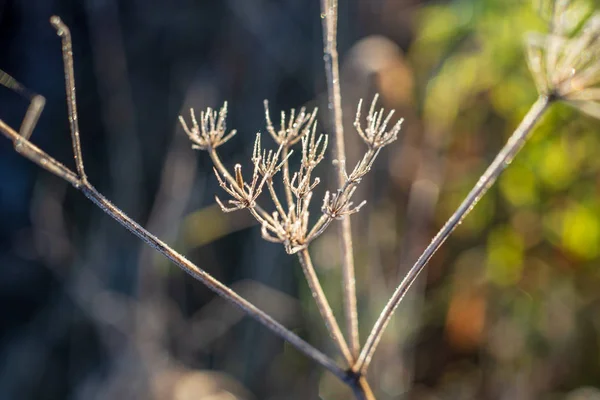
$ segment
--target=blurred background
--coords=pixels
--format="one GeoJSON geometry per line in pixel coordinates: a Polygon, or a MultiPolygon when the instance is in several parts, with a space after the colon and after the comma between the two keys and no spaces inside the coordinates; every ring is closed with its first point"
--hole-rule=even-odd
{"type": "MultiPolygon", "coordinates": [[[[322,51],[320,8],[318,0],[127,1],[115,0],[0,0],[0,68],[48,100],[32,141],[72,168],[60,42],[47,20],[56,13],[70,26],[74,40],[75,69],[84,161],[91,182],[115,204],[169,244],[325,352],[334,355],[296,258],[285,254],[282,246],[262,241],[259,228],[245,211],[224,215],[214,203],[214,194],[222,195],[206,153],[193,151],[176,116],[229,101],[228,125],[240,133],[219,150],[227,166],[248,164],[255,133],[264,130],[263,99],[270,100],[272,116],[294,107],[320,107],[319,129],[330,132],[322,51]]],[[[0,399],[345,399],[351,395],[337,380],[144,245],[67,184],[17,155],[7,139],[0,142],[0,399]]],[[[375,356],[368,376],[379,399],[600,399],[600,243],[600,123],[565,106],[555,105],[510,168],[437,254],[399,308],[375,356]]],[[[354,219],[359,310],[362,341],[402,276],[480,176],[537,96],[524,59],[523,34],[546,27],[528,0],[342,0],[340,5],[339,30],[343,103],[349,160],[356,163],[364,150],[352,126],[358,99],[380,93],[385,106],[405,118],[401,139],[384,150],[354,197],[369,201],[354,219]]],[[[334,226],[311,247],[317,271],[341,324],[341,279],[337,230],[334,226]]],[[[0,118],[18,129],[28,104],[26,99],[0,87],[0,118]]],[[[333,168],[327,167],[316,196],[333,187],[333,168]]]]}

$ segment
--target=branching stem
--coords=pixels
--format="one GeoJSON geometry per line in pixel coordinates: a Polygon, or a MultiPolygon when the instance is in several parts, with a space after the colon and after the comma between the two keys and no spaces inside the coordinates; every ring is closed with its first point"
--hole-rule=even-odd
{"type": "Polygon", "coordinates": [[[287,204],[288,208],[292,207],[293,201],[293,197],[291,189],[289,184],[290,178],[289,157],[288,159],[289,150],[288,146],[284,146],[282,152],[282,159],[284,159],[283,172],[284,187],[286,199],[287,204]]]}

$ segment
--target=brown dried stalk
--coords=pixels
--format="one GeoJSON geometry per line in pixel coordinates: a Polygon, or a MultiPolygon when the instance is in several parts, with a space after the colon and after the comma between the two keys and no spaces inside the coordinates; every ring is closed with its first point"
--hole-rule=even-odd
{"type": "MultiPolygon", "coordinates": [[[[337,48],[337,34],[338,0],[321,0],[321,12],[323,31],[325,65],[328,87],[328,97],[329,107],[332,111],[332,117],[335,136],[336,158],[343,165],[346,160],[339,71],[339,62],[337,48]]],[[[350,340],[350,344],[354,360],[358,355],[360,348],[356,295],[354,259],[350,215],[341,216],[341,223],[340,227],[343,283],[343,299],[347,330],[350,340]]],[[[343,186],[345,182],[345,177],[341,167],[337,175],[339,187],[343,186]]]]}

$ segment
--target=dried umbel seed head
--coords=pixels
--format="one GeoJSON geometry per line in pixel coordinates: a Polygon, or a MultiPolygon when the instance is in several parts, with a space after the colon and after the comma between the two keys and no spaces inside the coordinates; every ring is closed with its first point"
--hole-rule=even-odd
{"type": "Polygon", "coordinates": [[[233,198],[226,202],[231,206],[227,207],[216,195],[214,198],[224,212],[230,212],[247,208],[254,208],[256,200],[262,191],[266,178],[261,178],[257,167],[255,166],[251,182],[249,183],[244,182],[242,172],[242,168],[240,164],[236,164],[234,168],[234,182],[226,182],[227,179],[221,176],[220,172],[214,167],[214,171],[221,188],[227,192],[233,198]]]}
{"type": "Polygon", "coordinates": [[[600,12],[591,13],[582,8],[581,2],[559,0],[552,3],[553,7],[550,24],[550,30],[549,34],[531,33],[526,37],[527,61],[538,90],[543,95],[559,99],[592,116],[600,119],[600,12]]]}
{"type": "Polygon", "coordinates": [[[316,121],[317,108],[314,109],[312,113],[308,114],[306,111],[305,107],[302,107],[297,115],[294,108],[290,112],[289,120],[287,119],[284,111],[281,111],[280,130],[275,129],[270,118],[270,114],[267,99],[264,102],[266,125],[267,130],[273,138],[277,144],[285,147],[289,147],[297,143],[315,127],[316,121]]]}
{"type": "Polygon", "coordinates": [[[316,130],[316,121],[312,126],[310,133],[302,137],[302,165],[308,169],[314,169],[323,159],[328,146],[328,135],[320,134],[317,139],[316,130]]]}
{"type": "Polygon", "coordinates": [[[252,161],[262,176],[268,179],[272,179],[274,175],[278,172],[293,153],[291,150],[282,161],[278,161],[283,147],[281,144],[276,151],[271,150],[261,149],[261,137],[260,133],[257,133],[253,151],[252,161]]]}
{"type": "Polygon", "coordinates": [[[326,215],[333,219],[340,219],[345,216],[357,213],[366,204],[366,200],[364,200],[355,207],[351,199],[356,189],[355,185],[346,193],[340,190],[333,194],[327,191],[323,199],[322,212],[326,215]]]}
{"type": "Polygon", "coordinates": [[[284,248],[288,254],[293,254],[305,248],[309,243],[308,233],[309,229],[309,219],[310,213],[309,209],[312,195],[310,192],[306,197],[296,203],[291,204],[287,215],[280,216],[277,212],[273,213],[271,220],[263,222],[261,232],[264,239],[271,242],[283,244],[284,248]]]}
{"type": "Polygon", "coordinates": [[[391,143],[397,139],[403,120],[402,118],[392,127],[387,131],[387,127],[394,113],[394,110],[390,111],[385,119],[383,119],[384,109],[382,108],[377,112],[375,108],[379,95],[375,95],[370,107],[366,120],[367,124],[366,128],[363,130],[360,119],[361,118],[362,98],[359,102],[355,119],[354,125],[364,142],[371,148],[377,150],[391,143]]]}
{"type": "Polygon", "coordinates": [[[200,121],[197,120],[193,109],[190,109],[190,113],[193,127],[189,128],[183,117],[179,117],[180,122],[184,130],[190,139],[194,144],[194,148],[202,150],[214,149],[228,141],[236,134],[236,129],[227,133],[226,129],[227,103],[226,101],[218,112],[209,107],[206,111],[202,111],[200,117],[200,121]]]}
{"type": "Polygon", "coordinates": [[[245,182],[240,163],[235,166],[232,174],[228,171],[218,157],[217,147],[229,140],[236,131],[226,132],[227,103],[217,112],[209,108],[201,113],[199,122],[191,110],[192,128],[188,127],[184,119],[180,117],[183,128],[193,142],[195,148],[207,150],[213,160],[215,174],[222,189],[230,196],[225,203],[216,196],[216,201],[225,213],[246,208],[262,226],[262,235],[266,240],[282,244],[288,253],[295,253],[305,248],[327,228],[333,220],[358,212],[365,202],[355,206],[351,199],[362,178],[371,168],[382,147],[396,140],[402,121],[398,121],[391,129],[387,129],[394,112],[383,118],[384,110],[374,111],[378,96],[375,96],[367,117],[367,127],[363,130],[360,125],[360,104],[355,123],[360,135],[368,146],[367,151],[349,175],[346,171],[344,161],[337,163],[345,178],[342,186],[336,190],[325,194],[319,219],[309,228],[310,205],[314,190],[321,180],[313,175],[315,168],[323,161],[328,145],[328,136],[317,132],[316,109],[309,115],[303,107],[297,115],[293,109],[288,120],[285,113],[281,113],[281,127],[277,131],[269,118],[268,104],[265,100],[265,113],[268,131],[279,147],[272,150],[263,149],[260,132],[256,136],[251,159],[254,167],[251,180],[245,182]],[[291,146],[301,141],[302,159],[296,172],[290,171],[289,158],[292,154],[291,146]],[[276,210],[272,213],[264,209],[257,201],[263,190],[268,193],[276,210]],[[281,201],[273,178],[281,170],[285,200],[281,201]]]}
{"type": "Polygon", "coordinates": [[[284,182],[284,184],[288,185],[291,191],[297,198],[301,199],[305,197],[310,193],[316,188],[320,182],[320,177],[315,177],[313,181],[311,178],[312,171],[305,168],[302,165],[298,172],[295,172],[290,182],[284,182]]]}

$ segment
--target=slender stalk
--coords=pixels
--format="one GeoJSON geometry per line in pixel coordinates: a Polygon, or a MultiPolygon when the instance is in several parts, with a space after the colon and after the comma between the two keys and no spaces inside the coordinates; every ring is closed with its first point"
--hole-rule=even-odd
{"type": "Polygon", "coordinates": [[[267,186],[271,197],[277,211],[282,219],[286,218],[286,214],[284,209],[275,190],[272,178],[268,178],[266,184],[267,186]]]}
{"type": "Polygon", "coordinates": [[[64,66],[68,112],[72,139],[72,143],[77,173],[83,182],[87,183],[87,177],[84,170],[79,136],[78,113],[77,114],[75,83],[74,79],[72,45],[70,30],[62,21],[59,17],[54,16],[49,20],[56,30],[58,35],[61,39],[62,47],[62,53],[64,66]]]}
{"type": "Polygon", "coordinates": [[[323,319],[331,337],[346,361],[349,367],[353,366],[354,360],[337,322],[314,269],[310,254],[306,248],[297,253],[305,276],[320,313],[323,319]]]}
{"type": "Polygon", "coordinates": [[[24,138],[4,122],[5,121],[0,120],[0,132],[5,135],[8,139],[12,141],[16,152],[27,158],[36,164],[68,182],[77,188],[81,185],[81,182],[76,173],[75,173],[24,138]]]}
{"type": "Polygon", "coordinates": [[[375,396],[372,391],[372,390],[364,376],[360,376],[356,381],[353,389],[355,396],[358,400],[376,400],[375,396]]]}
{"type": "Polygon", "coordinates": [[[284,146],[282,150],[282,158],[284,161],[283,170],[284,188],[288,209],[292,207],[293,202],[293,198],[291,189],[288,184],[290,181],[289,156],[288,158],[289,150],[288,146],[284,146]]]}
{"type": "Polygon", "coordinates": [[[82,192],[94,203],[110,216],[151,247],[158,251],[187,273],[203,283],[213,291],[237,306],[247,314],[287,341],[310,358],[343,379],[347,374],[329,358],[296,335],[222,283],[178,253],[139,225],[111,203],[94,188],[89,184],[81,188],[82,192]]]}
{"type": "Polygon", "coordinates": [[[365,375],[374,352],[393,313],[410,287],[435,253],[464,218],[468,214],[487,191],[496,181],[499,176],[522,148],[536,123],[548,108],[552,99],[542,95],[533,105],[520,124],[511,136],[506,144],[480,178],[477,183],[458,208],[434,238],[421,255],[397,288],[378,318],[353,369],[357,373],[365,375]]]}
{"type": "MultiPolygon", "coordinates": [[[[333,114],[333,125],[335,133],[336,158],[343,166],[346,158],[344,138],[339,71],[339,64],[337,48],[337,34],[338,0],[321,0],[321,8],[323,19],[324,54],[326,75],[327,76],[329,104],[333,114]]],[[[342,219],[340,229],[342,241],[342,264],[344,309],[351,352],[354,359],[358,356],[360,349],[358,326],[356,294],[351,222],[349,214],[342,219]]],[[[342,169],[338,167],[338,182],[339,188],[344,184],[345,178],[342,169]]]]}

